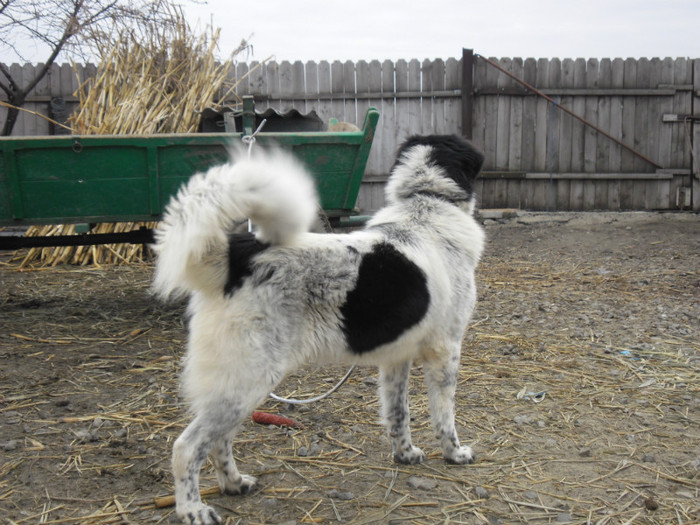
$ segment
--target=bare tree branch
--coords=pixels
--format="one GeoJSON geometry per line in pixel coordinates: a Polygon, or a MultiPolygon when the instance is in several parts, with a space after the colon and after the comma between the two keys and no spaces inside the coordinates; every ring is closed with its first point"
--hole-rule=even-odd
{"type": "MultiPolygon", "coordinates": [[[[173,7],[169,0],[0,0],[0,56],[0,63],[25,62],[20,42],[30,41],[46,51],[46,57],[31,79],[25,80],[14,78],[9,68],[5,65],[0,64],[0,89],[6,96],[11,105],[21,108],[27,96],[46,75],[54,63],[62,56],[83,59],[96,56],[98,48],[104,44],[105,35],[115,34],[127,29],[137,30],[150,24],[165,24],[172,23],[171,15],[173,7]]],[[[1,134],[6,136],[11,133],[19,111],[9,109],[1,134]]]]}

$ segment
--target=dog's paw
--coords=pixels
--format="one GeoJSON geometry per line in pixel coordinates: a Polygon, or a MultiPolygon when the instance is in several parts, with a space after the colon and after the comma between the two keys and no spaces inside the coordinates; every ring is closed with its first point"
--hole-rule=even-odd
{"type": "Polygon", "coordinates": [[[461,465],[474,463],[476,456],[474,452],[470,447],[466,446],[460,446],[460,447],[453,449],[449,455],[445,453],[445,462],[452,464],[457,464],[461,465]]]}
{"type": "Polygon", "coordinates": [[[177,514],[186,525],[220,525],[222,522],[222,518],[210,507],[200,503],[200,504],[189,509],[182,510],[178,509],[177,514]]]}
{"type": "Polygon", "coordinates": [[[423,451],[419,448],[411,445],[410,448],[405,449],[399,451],[394,454],[394,459],[397,463],[406,464],[418,464],[423,462],[426,456],[423,451]]]}
{"type": "Polygon", "coordinates": [[[234,481],[228,480],[222,488],[222,492],[232,495],[242,495],[247,494],[253,491],[257,482],[257,478],[247,475],[241,475],[240,478],[234,481]]]}

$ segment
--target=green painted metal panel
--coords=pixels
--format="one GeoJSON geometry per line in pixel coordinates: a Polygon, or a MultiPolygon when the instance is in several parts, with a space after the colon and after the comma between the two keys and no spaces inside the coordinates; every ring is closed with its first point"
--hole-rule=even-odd
{"type": "MultiPolygon", "coordinates": [[[[171,134],[139,136],[9,137],[0,138],[0,224],[29,224],[158,220],[169,199],[191,175],[227,160],[230,147],[240,145],[241,134],[216,133],[212,134],[171,134]]],[[[315,178],[323,208],[332,216],[352,215],[379,115],[375,108],[369,108],[362,131],[345,132],[259,133],[255,147],[279,147],[292,151],[309,169],[315,178]]]]}

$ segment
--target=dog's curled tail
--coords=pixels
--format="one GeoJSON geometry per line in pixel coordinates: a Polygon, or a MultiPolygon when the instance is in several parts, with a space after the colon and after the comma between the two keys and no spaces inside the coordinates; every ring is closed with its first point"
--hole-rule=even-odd
{"type": "Polygon", "coordinates": [[[281,151],[264,152],[209,169],[206,173],[195,174],[180,189],[167,206],[160,226],[155,235],[155,247],[157,261],[152,290],[162,298],[186,294],[196,290],[220,292],[227,277],[228,237],[235,227],[247,218],[254,223],[257,240],[268,245],[291,245],[299,234],[309,231],[318,211],[317,197],[313,180],[301,163],[289,154],[281,151]]]}

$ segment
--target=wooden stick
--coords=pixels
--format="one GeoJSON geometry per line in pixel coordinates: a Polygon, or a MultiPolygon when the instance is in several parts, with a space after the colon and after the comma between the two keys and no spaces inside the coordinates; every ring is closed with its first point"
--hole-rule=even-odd
{"type": "MultiPolygon", "coordinates": [[[[154,497],[154,503],[157,508],[164,508],[169,507],[175,505],[175,495],[167,495],[169,496],[154,497]]],[[[218,486],[200,489],[200,497],[208,496],[220,494],[220,490],[218,486]]]]}

